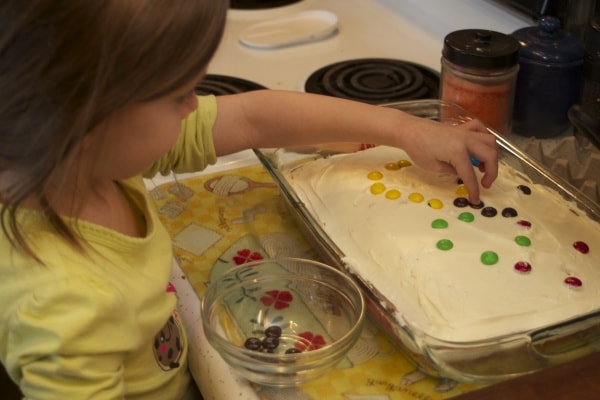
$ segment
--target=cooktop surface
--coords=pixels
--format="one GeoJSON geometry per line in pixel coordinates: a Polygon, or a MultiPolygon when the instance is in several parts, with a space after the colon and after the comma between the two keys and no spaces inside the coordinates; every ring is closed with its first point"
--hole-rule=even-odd
{"type": "Polygon", "coordinates": [[[376,104],[408,100],[427,99],[434,99],[438,97],[439,87],[439,75],[436,71],[419,64],[402,60],[382,58],[365,58],[363,59],[355,59],[338,62],[320,68],[310,75],[305,84],[306,92],[326,95],[376,104]]]}

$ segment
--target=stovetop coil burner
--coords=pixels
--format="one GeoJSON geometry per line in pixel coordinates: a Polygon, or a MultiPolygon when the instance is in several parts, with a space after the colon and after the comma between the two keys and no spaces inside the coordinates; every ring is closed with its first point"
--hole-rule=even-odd
{"type": "Polygon", "coordinates": [[[250,10],[267,9],[289,5],[296,3],[303,0],[230,0],[230,8],[235,9],[250,10]]]}
{"type": "Polygon", "coordinates": [[[321,68],[310,75],[305,84],[305,91],[307,92],[360,101],[372,104],[380,104],[401,101],[424,99],[437,99],[439,92],[439,73],[419,64],[401,60],[377,58],[366,58],[338,62],[321,68]]]}
{"type": "Polygon", "coordinates": [[[207,95],[211,94],[216,95],[222,95],[239,93],[262,89],[266,89],[265,87],[257,83],[240,78],[222,75],[212,74],[207,74],[200,83],[196,86],[195,91],[198,95],[207,95]]]}

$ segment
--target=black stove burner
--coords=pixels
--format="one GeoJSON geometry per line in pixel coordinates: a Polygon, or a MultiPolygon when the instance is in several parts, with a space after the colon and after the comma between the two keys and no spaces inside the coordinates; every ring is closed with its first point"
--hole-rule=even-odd
{"type": "Polygon", "coordinates": [[[428,99],[438,99],[439,87],[439,74],[425,66],[401,60],[374,58],[366,58],[339,62],[324,67],[311,74],[305,84],[305,91],[310,93],[323,94],[336,97],[361,101],[372,104],[381,104],[407,100],[428,99]]]}
{"type": "Polygon", "coordinates": [[[235,9],[251,10],[254,9],[267,9],[274,8],[282,6],[291,5],[302,0],[230,0],[230,8],[235,9]]]}
{"type": "Polygon", "coordinates": [[[195,90],[198,95],[206,95],[210,94],[219,95],[232,94],[250,91],[254,90],[265,89],[262,85],[240,78],[221,75],[207,74],[201,82],[196,86],[195,90]]]}

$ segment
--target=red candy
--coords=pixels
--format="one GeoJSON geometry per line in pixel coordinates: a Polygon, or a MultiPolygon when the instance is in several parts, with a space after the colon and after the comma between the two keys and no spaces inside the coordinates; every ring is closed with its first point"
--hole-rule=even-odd
{"type": "Polygon", "coordinates": [[[532,268],[530,263],[524,261],[520,261],[515,264],[514,268],[517,272],[522,273],[529,273],[531,270],[532,268]]]}
{"type": "Polygon", "coordinates": [[[569,277],[567,277],[564,281],[564,283],[573,288],[579,288],[582,286],[582,282],[579,278],[571,276],[569,277]]]}
{"type": "Polygon", "coordinates": [[[589,251],[589,246],[584,242],[581,241],[577,241],[573,243],[573,247],[578,251],[584,254],[587,254],[589,251]]]}
{"type": "Polygon", "coordinates": [[[527,228],[530,228],[532,226],[531,222],[524,220],[521,220],[517,221],[517,224],[527,228]]]}

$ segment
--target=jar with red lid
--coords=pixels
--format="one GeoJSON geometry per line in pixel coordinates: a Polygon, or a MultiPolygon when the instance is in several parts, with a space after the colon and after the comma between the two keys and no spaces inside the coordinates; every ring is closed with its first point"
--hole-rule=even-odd
{"type": "Polygon", "coordinates": [[[451,102],[460,106],[471,113],[489,127],[500,133],[506,134],[510,132],[517,74],[519,69],[518,59],[519,47],[518,41],[510,36],[498,32],[478,29],[468,29],[452,32],[445,37],[442,53],[441,68],[441,100],[451,102]]]}

